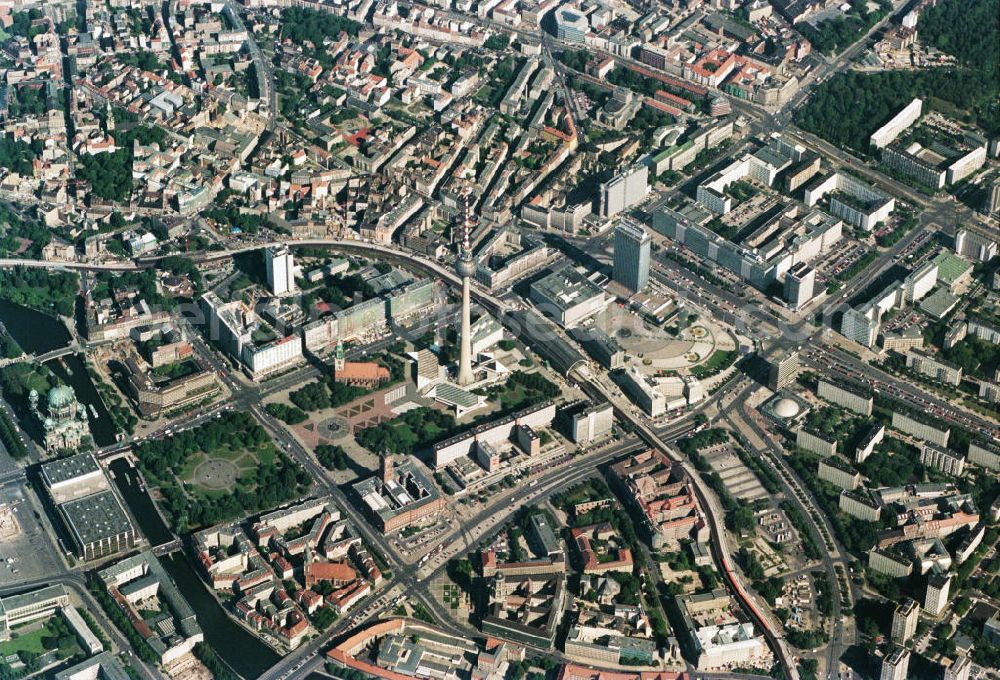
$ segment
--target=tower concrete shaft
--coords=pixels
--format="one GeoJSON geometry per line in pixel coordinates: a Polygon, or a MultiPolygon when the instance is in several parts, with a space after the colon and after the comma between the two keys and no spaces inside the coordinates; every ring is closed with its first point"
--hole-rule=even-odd
{"type": "Polygon", "coordinates": [[[462,279],[462,311],[460,345],[460,355],[457,380],[460,386],[467,386],[475,381],[472,369],[471,332],[471,277],[475,268],[471,247],[470,238],[472,230],[472,217],[468,197],[465,198],[464,211],[463,239],[456,265],[456,271],[462,279]]]}
{"type": "Polygon", "coordinates": [[[471,310],[470,277],[464,276],[462,280],[462,310],[459,365],[458,374],[458,384],[464,386],[474,383],[474,377],[472,369],[471,330],[471,310]]]}

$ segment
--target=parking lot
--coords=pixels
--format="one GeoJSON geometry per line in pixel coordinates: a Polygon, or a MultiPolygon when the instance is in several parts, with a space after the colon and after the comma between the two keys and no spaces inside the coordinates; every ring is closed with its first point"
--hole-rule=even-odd
{"type": "Polygon", "coordinates": [[[759,499],[766,498],[768,494],[762,486],[757,478],[741,461],[729,445],[719,445],[701,452],[705,459],[720,476],[731,494],[738,499],[747,503],[751,503],[759,499]]]}
{"type": "Polygon", "coordinates": [[[0,541],[0,588],[4,588],[54,575],[62,571],[64,567],[61,559],[52,546],[48,532],[44,530],[41,519],[41,508],[36,507],[37,500],[33,499],[23,485],[12,484],[0,490],[0,505],[6,505],[18,528],[15,534],[0,541]]]}

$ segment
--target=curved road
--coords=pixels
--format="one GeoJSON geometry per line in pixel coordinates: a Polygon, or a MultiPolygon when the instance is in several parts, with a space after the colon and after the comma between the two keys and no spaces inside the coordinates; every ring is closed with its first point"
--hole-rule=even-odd
{"type": "Polygon", "coordinates": [[[614,406],[616,416],[630,422],[642,438],[683,467],[691,481],[700,506],[711,526],[711,545],[717,562],[722,568],[722,572],[745,611],[762,631],[782,667],[786,678],[798,680],[799,676],[794,657],[782,635],[772,629],[771,624],[752,602],[732,563],[725,527],[721,519],[722,512],[713,493],[707,488],[699,473],[693,469],[687,460],[674,451],[627,407],[621,407],[617,404],[615,396],[609,393],[587,372],[580,371],[581,383],[589,385],[603,398],[614,406]]]}
{"type": "MultiPolygon", "coordinates": [[[[793,680],[798,680],[798,673],[792,656],[782,638],[776,634],[748,597],[737,573],[733,571],[723,526],[718,511],[713,504],[714,498],[707,493],[700,478],[688,470],[701,506],[712,526],[712,544],[716,557],[741,604],[757,623],[775,652],[787,676],[793,680]]],[[[402,260],[417,268],[431,273],[457,289],[462,282],[457,274],[444,265],[395,247],[366,240],[330,239],[289,239],[253,245],[243,248],[207,253],[190,257],[195,262],[208,262],[229,258],[237,254],[275,245],[327,247],[383,257],[388,256],[402,260]]],[[[130,271],[152,267],[163,257],[155,257],[127,263],[103,264],[15,259],[0,259],[0,267],[18,266],[83,271],[130,271]]],[[[687,469],[688,465],[674,452],[644,423],[631,413],[631,409],[615,406],[616,413],[631,423],[648,443],[679,462],[687,469]]],[[[474,286],[472,292],[477,302],[490,310],[501,319],[510,307],[498,298],[474,286]]],[[[588,372],[578,372],[582,384],[601,394],[609,403],[616,404],[616,399],[588,372]]],[[[418,580],[412,576],[402,580],[419,600],[435,609],[437,602],[423,592],[418,580]]],[[[381,536],[369,531],[363,517],[352,516],[358,527],[374,545],[386,548],[387,544],[381,536]]],[[[340,489],[330,485],[333,492],[349,515],[357,514],[340,489]]],[[[315,473],[319,472],[306,451],[300,450],[297,457],[315,473]]],[[[275,426],[263,411],[258,411],[265,423],[275,426]]],[[[289,442],[293,449],[300,449],[294,442],[289,442]]],[[[454,632],[461,630],[451,626],[454,632]]],[[[321,473],[317,478],[324,479],[321,473]]]]}

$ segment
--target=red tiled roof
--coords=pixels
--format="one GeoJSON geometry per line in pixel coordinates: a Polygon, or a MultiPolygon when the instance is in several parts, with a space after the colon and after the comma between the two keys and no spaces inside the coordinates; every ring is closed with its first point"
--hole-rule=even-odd
{"type": "Polygon", "coordinates": [[[328,581],[344,583],[357,579],[357,572],[349,565],[342,562],[334,562],[330,563],[311,563],[304,568],[306,583],[309,584],[319,581],[328,581]]]}
{"type": "Polygon", "coordinates": [[[382,365],[372,362],[345,362],[342,369],[336,371],[336,379],[339,381],[367,381],[388,380],[390,376],[388,369],[382,365]]]}

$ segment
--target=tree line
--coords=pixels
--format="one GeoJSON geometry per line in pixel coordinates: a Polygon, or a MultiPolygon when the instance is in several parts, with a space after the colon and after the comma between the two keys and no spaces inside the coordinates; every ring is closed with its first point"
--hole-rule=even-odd
{"type": "Polygon", "coordinates": [[[923,97],[931,108],[941,101],[966,111],[965,122],[977,124],[990,134],[1000,132],[1000,108],[995,94],[1000,88],[1000,19],[1000,2],[996,0],[943,0],[922,12],[918,25],[918,37],[923,44],[932,45],[956,58],[957,67],[932,68],[916,71],[887,71],[876,73],[847,72],[833,77],[819,87],[810,101],[796,112],[795,120],[799,126],[840,146],[866,152],[871,134],[889,120],[914,97],[923,97]]]}
{"type": "Polygon", "coordinates": [[[77,274],[64,272],[50,272],[45,270],[19,267],[0,270],[0,299],[34,309],[50,313],[54,312],[62,316],[71,316],[74,311],[75,300],[79,289],[79,279],[77,274]]]}
{"type": "Polygon", "coordinates": [[[311,483],[308,473],[281,452],[276,452],[273,460],[258,459],[258,465],[252,471],[243,473],[229,494],[209,497],[186,493],[175,483],[175,477],[190,457],[201,451],[210,457],[215,452],[225,450],[258,450],[271,443],[268,434],[247,412],[227,412],[220,418],[165,438],[140,442],[134,449],[144,476],[159,486],[164,499],[164,505],[174,527],[178,531],[217,523],[270,508],[302,495],[307,491],[311,483]]]}

